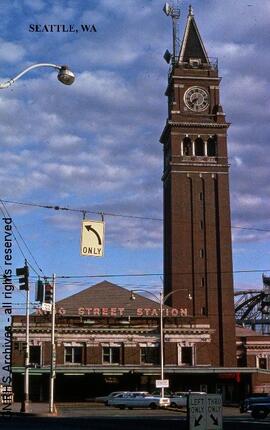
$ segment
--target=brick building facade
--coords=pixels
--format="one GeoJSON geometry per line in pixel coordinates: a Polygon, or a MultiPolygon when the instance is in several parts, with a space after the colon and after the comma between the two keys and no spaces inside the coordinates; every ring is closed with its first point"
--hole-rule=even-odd
{"type": "MultiPolygon", "coordinates": [[[[155,380],[160,378],[160,327],[159,304],[136,293],[135,300],[131,300],[131,291],[105,281],[56,303],[56,400],[83,400],[115,390],[151,390],[155,388],[155,380]]],[[[215,341],[215,332],[206,324],[193,323],[193,319],[188,316],[185,308],[173,308],[166,306],[163,313],[164,329],[164,368],[165,376],[170,382],[170,389],[174,391],[203,390],[214,393],[221,390],[225,401],[234,401],[251,390],[265,390],[270,373],[270,336],[261,336],[251,330],[237,328],[238,363],[242,367],[219,367],[211,365],[211,352],[209,345],[215,341]],[[267,362],[259,359],[267,356],[267,362]]],[[[46,400],[48,396],[51,355],[51,315],[37,311],[37,315],[30,315],[30,399],[35,400],[46,400]]],[[[13,383],[16,401],[22,398],[24,365],[25,325],[25,316],[14,316],[12,323],[12,340],[13,383]]]]}

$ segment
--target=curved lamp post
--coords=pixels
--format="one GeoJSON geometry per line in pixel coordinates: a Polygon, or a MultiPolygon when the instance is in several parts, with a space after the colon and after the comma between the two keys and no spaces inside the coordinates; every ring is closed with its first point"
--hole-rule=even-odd
{"type": "MultiPolygon", "coordinates": [[[[49,63],[38,63],[28,67],[14,77],[3,83],[0,83],[0,89],[4,89],[8,88],[17,80],[33,69],[44,67],[48,67],[56,69],[58,73],[57,77],[60,82],[66,85],[70,85],[75,81],[75,76],[73,72],[65,65],[61,66],[49,63]]],[[[29,345],[29,335],[30,331],[29,322],[29,289],[27,289],[26,302],[26,339],[25,362],[24,385],[24,396],[21,409],[21,412],[29,412],[29,368],[30,364],[29,359],[29,355],[30,350],[29,345]]],[[[52,330],[51,341],[52,345],[51,362],[50,389],[50,398],[49,411],[53,412],[54,379],[53,364],[54,343],[53,312],[52,315],[52,330]]]]}
{"type": "MultiPolygon", "coordinates": [[[[161,379],[163,382],[164,378],[164,348],[163,327],[163,305],[164,307],[166,301],[170,296],[176,292],[181,291],[188,291],[188,289],[182,288],[172,291],[164,296],[163,290],[160,291],[159,297],[155,294],[145,289],[135,289],[131,290],[131,294],[130,299],[132,300],[136,300],[136,295],[135,297],[134,292],[145,292],[151,295],[159,302],[160,308],[160,369],[161,379]]],[[[161,390],[161,397],[164,397],[164,387],[162,387],[161,390]]],[[[191,300],[192,298],[191,294],[189,292],[188,294],[188,299],[191,300]]]]}
{"type": "Polygon", "coordinates": [[[75,76],[73,72],[65,65],[61,66],[49,63],[39,63],[37,64],[31,65],[21,72],[14,77],[3,83],[0,83],[0,89],[5,89],[9,87],[17,80],[30,71],[36,68],[45,67],[50,67],[55,69],[59,71],[57,77],[60,82],[66,85],[70,85],[74,82],[75,78],[75,76]]]}

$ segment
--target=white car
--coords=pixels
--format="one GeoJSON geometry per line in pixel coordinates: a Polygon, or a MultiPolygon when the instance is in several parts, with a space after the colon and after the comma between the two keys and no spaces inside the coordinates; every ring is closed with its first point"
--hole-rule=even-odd
{"type": "Polygon", "coordinates": [[[208,394],[204,392],[194,392],[188,391],[190,392],[177,392],[171,395],[170,397],[170,401],[171,407],[179,407],[177,408],[187,407],[188,395],[191,394],[208,394]]]}
{"type": "Polygon", "coordinates": [[[170,406],[170,399],[165,397],[163,398],[159,396],[153,396],[149,394],[139,393],[130,393],[128,394],[120,394],[114,397],[108,401],[108,406],[112,406],[117,407],[121,409],[130,408],[128,409],[139,408],[147,408],[156,409],[160,407],[165,407],[170,406]]]}

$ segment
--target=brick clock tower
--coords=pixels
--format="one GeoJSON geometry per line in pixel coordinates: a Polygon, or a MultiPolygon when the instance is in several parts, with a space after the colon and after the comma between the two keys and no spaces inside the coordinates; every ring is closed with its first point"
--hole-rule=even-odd
{"type": "Polygon", "coordinates": [[[209,59],[195,21],[192,8],[190,7],[179,56],[173,59],[166,92],[168,99],[168,118],[160,140],[164,147],[164,172],[163,176],[164,194],[164,295],[175,292],[169,296],[173,307],[187,307],[193,324],[209,324],[212,334],[210,347],[211,366],[234,367],[236,363],[235,328],[233,292],[231,234],[227,141],[227,130],[229,126],[220,103],[219,86],[221,80],[218,75],[217,62],[209,59]],[[188,298],[189,293],[193,299],[188,298]]]}

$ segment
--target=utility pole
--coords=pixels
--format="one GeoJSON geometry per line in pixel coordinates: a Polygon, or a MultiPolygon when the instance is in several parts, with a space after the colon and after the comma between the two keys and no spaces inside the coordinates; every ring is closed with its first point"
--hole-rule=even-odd
{"type": "Polygon", "coordinates": [[[49,413],[53,413],[54,411],[54,381],[56,376],[55,371],[56,358],[55,337],[55,292],[56,280],[56,276],[57,275],[53,274],[52,293],[52,300],[51,321],[51,354],[50,375],[50,383],[49,404],[49,413]]]}
{"type": "Polygon", "coordinates": [[[29,355],[30,351],[29,342],[30,329],[29,325],[30,321],[29,314],[30,302],[29,279],[29,271],[27,263],[27,260],[25,260],[25,266],[21,268],[16,268],[16,274],[19,278],[19,286],[20,290],[26,290],[26,344],[24,360],[25,371],[24,374],[24,395],[23,400],[21,406],[21,412],[29,412],[29,355]]]}
{"type": "Polygon", "coordinates": [[[30,292],[28,288],[26,291],[26,339],[25,360],[25,365],[24,386],[24,397],[21,409],[22,412],[29,412],[29,362],[30,348],[29,344],[30,332],[30,325],[29,327],[30,319],[29,315],[30,299],[30,292]]]}
{"type": "MultiPolygon", "coordinates": [[[[163,291],[161,291],[160,294],[160,353],[161,373],[161,378],[163,384],[164,378],[164,346],[163,327],[163,310],[164,300],[163,291]]],[[[161,396],[163,399],[164,395],[164,386],[162,386],[161,391],[161,396]]]]}

